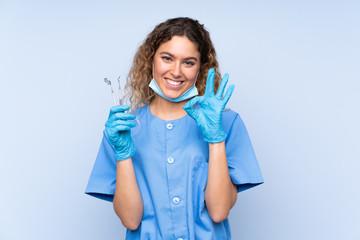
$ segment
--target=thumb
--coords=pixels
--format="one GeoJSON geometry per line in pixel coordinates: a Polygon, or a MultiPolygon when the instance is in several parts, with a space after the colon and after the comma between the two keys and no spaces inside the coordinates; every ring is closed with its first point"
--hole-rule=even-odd
{"type": "Polygon", "coordinates": [[[186,111],[186,109],[192,108],[194,105],[200,102],[201,102],[201,97],[196,97],[194,98],[189,101],[184,105],[183,109],[186,111]]]}
{"type": "Polygon", "coordinates": [[[184,109],[188,114],[190,116],[195,119],[197,119],[199,114],[197,109],[193,108],[186,108],[188,109],[184,109]]]}
{"type": "Polygon", "coordinates": [[[183,108],[188,114],[189,115],[193,118],[197,118],[199,114],[197,109],[194,108],[194,105],[201,102],[202,101],[201,97],[196,97],[192,99],[188,102],[187,102],[183,108]]]}

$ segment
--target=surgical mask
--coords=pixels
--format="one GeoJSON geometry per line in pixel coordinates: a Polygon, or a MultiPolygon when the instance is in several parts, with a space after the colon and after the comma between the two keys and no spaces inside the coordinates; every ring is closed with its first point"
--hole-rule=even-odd
{"type": "Polygon", "coordinates": [[[183,94],[180,96],[176,98],[169,98],[165,96],[157,84],[155,80],[156,79],[152,79],[149,85],[150,88],[160,96],[165,99],[172,102],[178,102],[186,100],[198,95],[198,92],[196,87],[195,84],[188,90],[183,94]]]}
{"type": "MultiPolygon", "coordinates": [[[[196,84],[196,80],[195,83],[189,90],[188,90],[183,94],[180,96],[176,98],[169,98],[165,96],[157,84],[155,79],[154,78],[154,74],[153,76],[153,78],[149,84],[149,87],[156,93],[163,98],[169,101],[174,102],[180,102],[191,98],[198,95],[198,91],[195,85],[196,84]]],[[[154,73],[154,64],[153,66],[153,73],[154,73]]],[[[196,79],[197,81],[197,78],[198,74],[197,74],[196,79]]]]}

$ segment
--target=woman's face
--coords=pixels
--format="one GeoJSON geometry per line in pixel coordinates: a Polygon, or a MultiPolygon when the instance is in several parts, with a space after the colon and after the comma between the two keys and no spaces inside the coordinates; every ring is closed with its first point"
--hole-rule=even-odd
{"type": "Polygon", "coordinates": [[[155,53],[153,61],[153,70],[154,78],[157,84],[166,97],[171,98],[176,98],[180,96],[188,90],[195,84],[198,73],[200,69],[200,53],[197,48],[198,47],[185,36],[174,36],[172,39],[161,44],[155,53]]]}

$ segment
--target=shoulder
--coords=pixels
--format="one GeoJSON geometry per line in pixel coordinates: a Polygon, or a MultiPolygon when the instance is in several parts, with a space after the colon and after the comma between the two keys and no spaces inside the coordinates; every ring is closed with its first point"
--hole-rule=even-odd
{"type": "Polygon", "coordinates": [[[227,134],[232,129],[234,125],[241,126],[241,128],[245,128],[244,122],[243,121],[240,115],[236,112],[232,110],[226,110],[224,111],[223,112],[222,119],[224,130],[227,134]]]}
{"type": "Polygon", "coordinates": [[[223,111],[222,120],[225,126],[226,125],[230,125],[228,124],[232,125],[237,119],[240,119],[241,121],[240,115],[236,112],[230,109],[227,109],[223,111]]]}
{"type": "Polygon", "coordinates": [[[142,118],[149,110],[149,104],[148,104],[144,105],[145,106],[139,108],[134,111],[134,113],[138,118],[142,118]]]}
{"type": "Polygon", "coordinates": [[[230,120],[234,120],[239,114],[236,112],[230,109],[225,109],[223,112],[223,120],[227,121],[230,120]]]}

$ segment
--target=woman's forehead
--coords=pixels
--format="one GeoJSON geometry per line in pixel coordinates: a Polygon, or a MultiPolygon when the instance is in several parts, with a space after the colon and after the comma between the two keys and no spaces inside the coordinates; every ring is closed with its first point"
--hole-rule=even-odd
{"type": "Polygon", "coordinates": [[[196,44],[191,41],[185,36],[175,36],[170,39],[170,40],[165,42],[161,44],[160,45],[156,52],[159,54],[162,53],[169,53],[172,55],[186,58],[188,57],[192,57],[199,58],[200,56],[200,52],[199,52],[196,44]]]}

